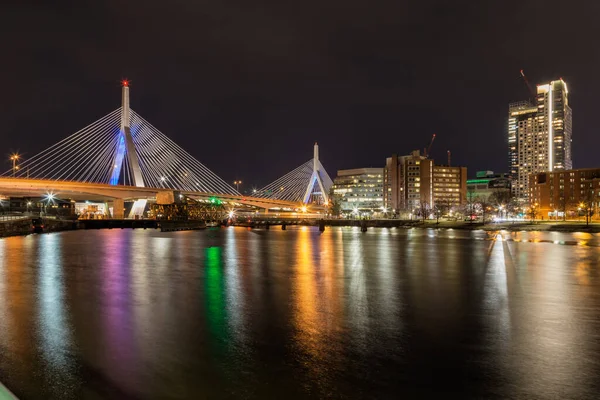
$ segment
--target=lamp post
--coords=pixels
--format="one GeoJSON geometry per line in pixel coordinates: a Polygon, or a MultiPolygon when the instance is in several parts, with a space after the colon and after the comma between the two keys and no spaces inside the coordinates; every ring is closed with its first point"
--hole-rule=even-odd
{"type": "Polygon", "coordinates": [[[243,183],[241,180],[236,180],[232,183],[234,183],[235,186],[236,184],[236,189],[239,193],[239,185],[243,183]]]}
{"type": "Polygon", "coordinates": [[[16,175],[16,172],[18,168],[16,164],[19,159],[20,159],[20,155],[17,153],[15,153],[11,155],[10,160],[12,161],[13,167],[12,165],[13,173],[13,177],[17,176],[16,175]]]}

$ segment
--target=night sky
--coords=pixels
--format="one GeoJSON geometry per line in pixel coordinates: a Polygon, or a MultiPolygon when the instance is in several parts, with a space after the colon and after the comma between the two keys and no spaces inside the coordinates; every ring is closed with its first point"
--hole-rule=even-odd
{"type": "Polygon", "coordinates": [[[313,141],[321,145],[321,160],[333,179],[338,168],[381,167],[392,153],[404,154],[427,145],[433,133],[438,134],[431,153],[438,163],[446,163],[446,150],[452,150],[452,164],[468,166],[470,177],[479,169],[507,171],[506,124],[508,102],[526,99],[529,93],[518,71],[523,68],[533,84],[563,77],[569,87],[569,102],[573,109],[574,167],[600,167],[598,124],[600,57],[600,2],[539,0],[509,1],[407,1],[395,0],[214,1],[193,0],[45,1],[3,0],[0,7],[2,93],[0,97],[0,133],[6,160],[12,149],[31,156],[120,106],[120,78],[130,78],[132,108],[228,182],[241,178],[247,186],[263,186],[311,158],[313,141]]]}

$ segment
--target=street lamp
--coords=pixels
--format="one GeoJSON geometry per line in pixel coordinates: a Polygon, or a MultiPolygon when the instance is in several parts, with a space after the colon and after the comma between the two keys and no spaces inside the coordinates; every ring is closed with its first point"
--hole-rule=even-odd
{"type": "Polygon", "coordinates": [[[239,185],[243,183],[241,180],[236,180],[232,183],[234,183],[235,186],[236,184],[236,189],[239,193],[239,185]]]}
{"type": "Polygon", "coordinates": [[[13,172],[13,177],[17,176],[16,175],[16,172],[18,168],[16,164],[19,159],[20,159],[20,155],[17,153],[13,153],[10,158],[11,162],[12,160],[13,168],[12,166],[13,172]]]}
{"type": "Polygon", "coordinates": [[[47,208],[50,204],[51,202],[54,203],[55,196],[52,192],[47,192],[45,196],[40,203],[40,217],[42,214],[42,206],[44,209],[44,214],[47,214],[47,208]]]}

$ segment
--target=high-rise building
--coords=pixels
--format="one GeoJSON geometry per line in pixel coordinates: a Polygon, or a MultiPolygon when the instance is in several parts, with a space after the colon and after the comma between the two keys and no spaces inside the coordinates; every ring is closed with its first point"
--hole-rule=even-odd
{"type": "Polygon", "coordinates": [[[351,212],[367,213],[374,212],[381,212],[383,204],[383,168],[357,168],[359,169],[339,170],[333,184],[333,191],[335,196],[339,198],[341,211],[346,213],[351,212]]]}
{"type": "Polygon", "coordinates": [[[512,190],[513,194],[520,198],[527,198],[528,193],[530,175],[546,171],[565,170],[572,169],[571,145],[572,141],[572,111],[568,104],[568,92],[566,83],[561,79],[537,86],[536,105],[526,101],[509,104],[508,129],[509,169],[514,180],[512,190]]]}
{"type": "Polygon", "coordinates": [[[386,159],[386,166],[384,169],[384,207],[393,211],[400,210],[407,210],[418,207],[422,197],[432,202],[430,183],[431,172],[433,161],[421,155],[419,150],[415,150],[410,155],[404,156],[399,156],[395,154],[386,159]]]}
{"type": "Polygon", "coordinates": [[[466,184],[467,180],[467,168],[465,167],[442,165],[434,165],[433,169],[432,180],[433,205],[443,206],[447,208],[455,208],[459,207],[465,203],[466,199],[467,188],[466,184]]]}
{"type": "Polygon", "coordinates": [[[449,207],[457,207],[463,204],[466,198],[466,180],[467,172],[465,167],[453,167],[445,165],[435,165],[433,160],[423,156],[417,150],[406,156],[393,155],[386,159],[386,166],[384,170],[384,208],[398,212],[405,211],[410,212],[421,207],[423,201],[429,207],[433,207],[437,204],[449,207]]]}

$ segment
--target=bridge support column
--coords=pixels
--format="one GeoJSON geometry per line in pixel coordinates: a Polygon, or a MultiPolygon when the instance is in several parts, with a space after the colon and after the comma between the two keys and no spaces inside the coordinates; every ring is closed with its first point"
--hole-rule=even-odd
{"type": "Polygon", "coordinates": [[[114,199],[113,202],[113,207],[112,218],[115,219],[124,219],[124,199],[114,199]]]}
{"type": "Polygon", "coordinates": [[[322,220],[319,220],[319,230],[320,232],[324,232],[325,230],[325,223],[324,219],[320,219],[322,220]]]}

